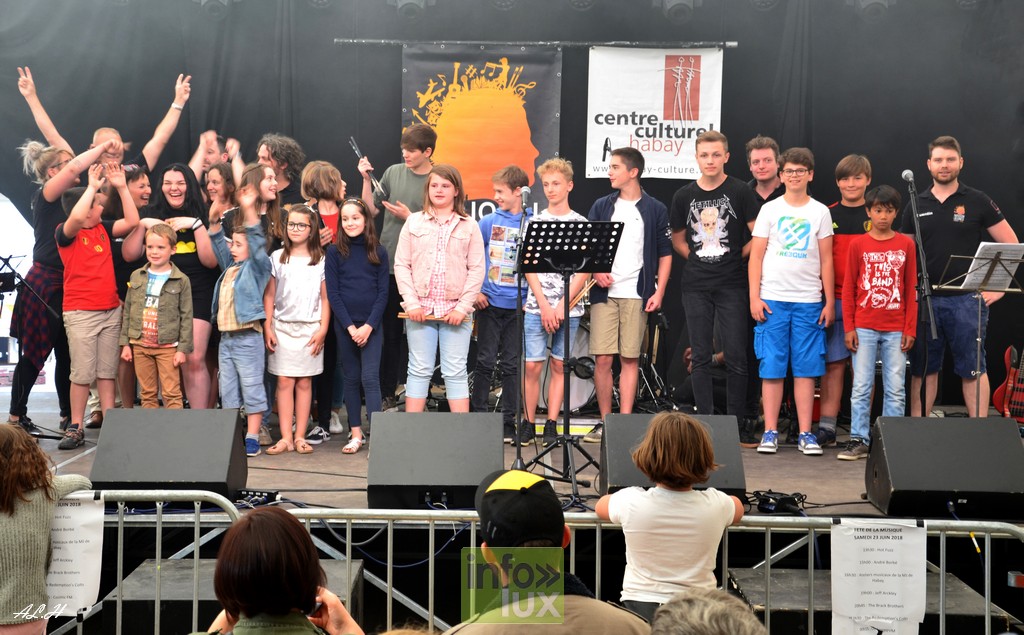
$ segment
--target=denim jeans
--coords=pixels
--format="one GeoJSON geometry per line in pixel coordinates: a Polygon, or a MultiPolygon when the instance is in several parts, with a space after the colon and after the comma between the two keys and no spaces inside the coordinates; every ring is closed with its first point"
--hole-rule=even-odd
{"type": "Polygon", "coordinates": [[[262,413],[269,409],[264,383],[264,357],[266,350],[262,334],[254,330],[221,333],[218,355],[220,372],[219,381],[222,407],[226,409],[238,408],[244,405],[247,414],[262,413]]]}
{"type": "Polygon", "coordinates": [[[516,310],[489,306],[473,315],[477,321],[477,355],[472,393],[472,411],[477,412],[487,412],[489,408],[488,402],[493,371],[500,352],[499,373],[502,379],[502,392],[501,403],[504,424],[513,424],[519,400],[519,361],[522,344],[516,318],[516,310]]]}
{"type": "Polygon", "coordinates": [[[901,349],[902,332],[884,332],[867,329],[857,328],[858,350],[853,355],[853,378],[851,400],[851,437],[861,439],[868,443],[870,436],[871,391],[874,383],[876,359],[881,359],[884,394],[882,416],[903,416],[905,412],[905,374],[906,354],[901,349]]]}
{"type": "Polygon", "coordinates": [[[697,291],[684,291],[682,299],[692,352],[692,385],[698,414],[714,414],[713,381],[711,373],[711,360],[716,349],[724,352],[727,374],[727,413],[740,417],[746,415],[747,385],[747,352],[750,333],[748,329],[749,295],[745,287],[697,291]]]}
{"type": "Polygon", "coordinates": [[[452,326],[442,321],[428,321],[421,323],[408,320],[406,326],[409,350],[408,379],[406,385],[406,396],[410,398],[427,398],[437,356],[438,345],[440,348],[440,365],[448,399],[469,399],[467,360],[472,331],[472,318],[468,317],[458,326],[452,326]]]}

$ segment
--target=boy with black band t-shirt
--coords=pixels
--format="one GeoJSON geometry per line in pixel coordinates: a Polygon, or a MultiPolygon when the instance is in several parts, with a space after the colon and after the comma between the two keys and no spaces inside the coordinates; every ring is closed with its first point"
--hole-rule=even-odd
{"type": "MultiPolygon", "coordinates": [[[[940,136],[929,144],[928,168],[933,180],[932,187],[918,194],[918,213],[928,275],[933,286],[959,277],[967,272],[971,261],[967,259],[949,260],[952,255],[973,256],[982,240],[1016,245],[1018,238],[996,204],[984,193],[960,183],[958,178],[964,163],[959,142],[951,136],[940,136]],[[948,261],[949,269],[941,279],[948,261]]],[[[975,293],[937,290],[933,294],[933,309],[940,338],[931,340],[929,327],[921,323],[912,356],[911,416],[921,416],[920,390],[922,374],[926,377],[927,393],[924,413],[930,413],[937,388],[937,377],[942,365],[944,348],[947,340],[954,360],[954,371],[963,381],[962,389],[969,417],[984,417],[988,415],[989,385],[984,355],[977,361],[978,316],[975,293]],[[928,369],[923,368],[923,349],[928,346],[928,369]],[[980,404],[976,399],[980,380],[980,404]],[[978,367],[981,375],[975,376],[978,367]]],[[[980,326],[983,352],[989,306],[1005,294],[998,292],[985,292],[980,326]]],[[[910,205],[904,207],[901,232],[913,235],[915,230],[910,205]]]]}
{"type": "Polygon", "coordinates": [[[750,335],[747,316],[749,301],[744,260],[751,230],[760,207],[751,188],[740,180],[725,174],[724,167],[729,157],[727,138],[719,131],[707,131],[696,139],[696,158],[702,175],[699,179],[679,189],[673,197],[670,215],[673,247],[687,261],[682,278],[682,300],[692,351],[692,385],[698,414],[713,414],[713,394],[710,368],[713,352],[713,331],[717,327],[727,369],[727,413],[742,418],[745,414],[747,390],[747,348],[750,335]]]}

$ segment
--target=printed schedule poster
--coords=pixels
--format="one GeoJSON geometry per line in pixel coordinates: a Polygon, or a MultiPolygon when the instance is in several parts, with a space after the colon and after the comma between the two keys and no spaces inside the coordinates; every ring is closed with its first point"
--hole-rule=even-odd
{"type": "Polygon", "coordinates": [[[50,566],[47,577],[48,601],[46,612],[51,615],[74,616],[79,610],[91,607],[98,599],[103,543],[104,504],[101,496],[98,500],[92,490],[72,493],[57,503],[51,534],[52,552],[50,566]]]}
{"type": "Polygon", "coordinates": [[[834,635],[893,633],[899,635],[917,634],[925,615],[926,529],[917,525],[916,521],[843,519],[831,532],[832,566],[832,600],[833,614],[832,631],[834,635]]]}

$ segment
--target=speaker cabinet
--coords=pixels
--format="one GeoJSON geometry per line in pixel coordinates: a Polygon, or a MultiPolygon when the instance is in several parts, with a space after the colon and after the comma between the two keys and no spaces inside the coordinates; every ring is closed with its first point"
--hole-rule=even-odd
{"type": "MultiPolygon", "coordinates": [[[[609,494],[623,488],[633,486],[650,487],[654,484],[636,467],[631,458],[632,451],[644,437],[649,422],[654,415],[646,414],[629,414],[625,415],[608,415],[604,429],[601,450],[601,462],[602,468],[599,479],[598,489],[601,494],[609,494]]],[[[717,415],[695,415],[694,417],[708,428],[712,437],[716,462],[720,465],[719,469],[712,472],[707,483],[697,484],[694,489],[714,488],[729,494],[744,498],[746,490],[745,476],[740,450],[737,420],[735,416],[717,415]]]]}
{"type": "Polygon", "coordinates": [[[195,489],[213,491],[235,501],[239,489],[245,488],[247,477],[247,463],[244,446],[244,421],[237,410],[192,410],[134,409],[109,409],[105,417],[90,478],[95,489],[195,489]]]}
{"type": "Polygon", "coordinates": [[[419,509],[441,504],[450,509],[473,509],[476,488],[486,475],[503,468],[504,457],[502,415],[498,413],[375,413],[373,421],[367,476],[367,499],[369,508],[419,509]]]}
{"type": "Polygon", "coordinates": [[[888,516],[952,518],[949,508],[950,502],[959,518],[1002,520],[1024,520],[1024,450],[1016,423],[1010,419],[879,417],[872,431],[872,443],[866,466],[865,481],[868,501],[888,516]]]}

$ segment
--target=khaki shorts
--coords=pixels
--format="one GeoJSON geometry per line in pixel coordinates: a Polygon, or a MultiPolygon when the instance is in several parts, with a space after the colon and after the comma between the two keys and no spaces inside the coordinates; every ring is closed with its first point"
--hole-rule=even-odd
{"type": "Polygon", "coordinates": [[[595,355],[617,354],[627,358],[639,358],[641,350],[643,335],[646,325],[646,315],[643,311],[643,303],[642,299],[610,298],[606,302],[591,304],[590,334],[590,354],[595,355]]]}
{"type": "Polygon", "coordinates": [[[89,385],[96,379],[116,379],[121,348],[118,344],[121,326],[121,306],[105,311],[91,311],[81,310],[63,312],[63,319],[67,335],[71,359],[71,367],[70,380],[76,384],[89,385]]]}

